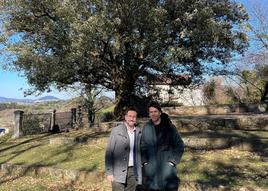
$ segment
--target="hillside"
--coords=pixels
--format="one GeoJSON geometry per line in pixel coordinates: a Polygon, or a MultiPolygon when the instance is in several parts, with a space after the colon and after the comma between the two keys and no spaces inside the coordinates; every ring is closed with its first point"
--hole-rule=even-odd
{"type": "Polygon", "coordinates": [[[56,101],[60,100],[59,98],[52,96],[43,96],[45,97],[41,97],[36,99],[20,99],[12,98],[0,97],[0,103],[36,103],[45,102],[56,101]]]}

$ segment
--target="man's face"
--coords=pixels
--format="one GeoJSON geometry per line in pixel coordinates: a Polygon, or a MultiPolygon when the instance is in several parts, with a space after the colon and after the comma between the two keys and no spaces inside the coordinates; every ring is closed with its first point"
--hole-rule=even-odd
{"type": "Polygon", "coordinates": [[[155,124],[159,124],[161,120],[160,115],[161,117],[161,113],[157,108],[153,107],[149,107],[149,116],[153,123],[155,124]]]}
{"type": "Polygon", "coordinates": [[[135,111],[130,111],[132,110],[128,111],[126,115],[125,116],[125,120],[129,127],[134,127],[134,126],[136,122],[137,116],[137,112],[135,111]]]}

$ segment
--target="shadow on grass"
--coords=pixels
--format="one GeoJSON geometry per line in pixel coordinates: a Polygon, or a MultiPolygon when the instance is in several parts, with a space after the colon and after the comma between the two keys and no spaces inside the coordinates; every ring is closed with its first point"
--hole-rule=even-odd
{"type": "Polygon", "coordinates": [[[0,148],[0,152],[1,152],[14,148],[28,143],[39,140],[43,138],[45,138],[51,136],[51,134],[44,134],[46,135],[39,136],[34,138],[28,139],[25,141],[19,142],[21,143],[15,144],[14,145],[1,149],[0,148]]]}
{"type": "MultiPolygon", "coordinates": [[[[233,131],[229,129],[206,131],[197,130],[189,132],[180,132],[185,141],[185,147],[189,150],[187,151],[195,154],[188,160],[182,160],[182,163],[186,163],[187,166],[184,166],[180,171],[181,175],[195,174],[195,170],[201,174],[199,178],[195,181],[197,185],[193,181],[190,190],[206,191],[211,190],[231,190],[235,187],[246,187],[253,191],[255,187],[267,189],[268,191],[268,166],[263,164],[268,161],[268,139],[265,135],[268,132],[266,131],[238,130],[233,131]],[[230,148],[234,148],[241,151],[249,151],[259,159],[250,158],[245,158],[245,164],[241,165],[241,159],[232,158],[230,162],[224,162],[224,156],[222,157],[223,162],[215,161],[210,165],[208,161],[208,167],[200,170],[197,166],[201,163],[205,163],[202,157],[203,152],[211,151],[216,153],[219,151],[230,148]],[[263,165],[263,169],[255,168],[252,164],[263,165]],[[196,139],[192,142],[186,142],[191,139],[196,139]],[[246,163],[251,164],[247,166],[246,163]],[[206,140],[203,143],[202,140],[206,140]],[[197,156],[199,152],[200,156],[197,156]],[[209,167],[212,165],[212,169],[209,167]],[[262,132],[266,133],[262,134],[262,132]]],[[[182,185],[187,188],[187,182],[182,185]]]]}
{"type": "MultiPolygon", "coordinates": [[[[27,149],[22,149],[15,152],[12,152],[13,156],[10,157],[0,163],[1,164],[7,163],[8,162],[22,154],[30,150],[38,147],[44,144],[39,144],[37,145],[32,146],[25,148],[27,149]]],[[[4,156],[6,155],[1,155],[4,156]]]]}
{"type": "Polygon", "coordinates": [[[227,165],[223,163],[217,162],[219,163],[215,163],[216,167],[214,170],[215,171],[204,170],[203,172],[204,178],[200,180],[197,180],[197,182],[205,188],[206,187],[219,188],[217,187],[223,186],[228,187],[232,186],[236,186],[240,180],[244,179],[245,178],[241,176],[243,175],[240,170],[239,170],[233,165],[227,165]]]}
{"type": "Polygon", "coordinates": [[[235,165],[225,164],[220,162],[216,162],[218,163],[215,163],[216,168],[213,171],[209,170],[204,170],[203,172],[204,178],[197,180],[197,181],[205,191],[208,188],[224,188],[228,189],[233,188],[237,186],[247,186],[253,188],[257,185],[257,186],[260,187],[268,187],[267,179],[267,175],[263,174],[249,173],[250,172],[255,172],[254,169],[248,168],[250,169],[242,169],[238,167],[234,164],[235,165]],[[248,183],[255,184],[257,184],[255,185],[251,185],[248,183]]]}
{"type": "MultiPolygon", "coordinates": [[[[88,167],[84,167],[78,170],[67,170],[55,168],[53,169],[56,165],[66,162],[70,162],[73,158],[73,152],[76,148],[76,147],[81,145],[80,142],[89,142],[93,139],[97,139],[105,137],[110,133],[108,132],[96,132],[91,134],[81,135],[77,135],[73,143],[61,146],[57,146],[59,149],[54,150],[43,159],[31,164],[32,165],[27,166],[27,162],[16,163],[13,167],[7,168],[6,172],[4,176],[6,178],[1,178],[0,184],[10,181],[18,179],[30,173],[37,174],[40,172],[49,171],[45,173],[47,173],[55,175],[61,177],[68,177],[75,182],[79,177],[79,173],[82,173],[82,177],[92,176],[94,177],[95,175],[92,175],[98,168],[97,164],[94,164],[88,167]],[[10,178],[9,174],[10,175],[14,173],[13,171],[17,171],[17,175],[10,178]],[[16,165],[21,166],[16,169],[16,165]],[[43,169],[48,168],[45,170],[43,169]]],[[[8,163],[13,159],[32,149],[37,148],[44,145],[48,143],[48,141],[42,144],[38,143],[41,139],[49,138],[50,134],[26,140],[14,145],[9,146],[0,150],[1,152],[5,152],[12,151],[12,156],[3,161],[0,165],[8,163]],[[23,146],[23,149],[19,148],[19,146],[23,146]],[[34,145],[30,145],[33,143],[34,145]]],[[[99,178],[104,175],[96,175],[99,178]]],[[[60,134],[55,136],[61,136],[60,134]]]]}
{"type": "Polygon", "coordinates": [[[197,191],[212,191],[227,190],[225,191],[238,190],[242,187],[248,189],[242,189],[247,191],[264,190],[268,190],[268,166],[261,160],[257,157],[248,157],[242,156],[240,157],[235,154],[228,156],[217,157],[214,161],[213,155],[218,154],[225,155],[225,152],[216,152],[212,154],[205,153],[193,151],[187,151],[192,153],[188,155],[187,154],[187,158],[183,157],[181,163],[178,165],[181,166],[178,171],[179,175],[181,175],[182,181],[181,190],[186,191],[186,190],[197,191]]]}
{"type": "Polygon", "coordinates": [[[109,132],[94,132],[94,133],[86,135],[80,135],[76,136],[75,141],[75,142],[80,143],[90,142],[92,140],[102,138],[109,137],[107,136],[111,133],[109,132]]]}

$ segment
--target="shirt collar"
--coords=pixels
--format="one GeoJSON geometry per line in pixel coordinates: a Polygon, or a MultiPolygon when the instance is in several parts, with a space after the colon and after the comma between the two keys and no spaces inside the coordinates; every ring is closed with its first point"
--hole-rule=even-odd
{"type": "MultiPolygon", "coordinates": [[[[127,123],[125,121],[124,123],[127,129],[127,131],[129,131],[129,127],[127,123]]],[[[136,131],[136,127],[134,125],[133,132],[135,132],[136,131]]]]}

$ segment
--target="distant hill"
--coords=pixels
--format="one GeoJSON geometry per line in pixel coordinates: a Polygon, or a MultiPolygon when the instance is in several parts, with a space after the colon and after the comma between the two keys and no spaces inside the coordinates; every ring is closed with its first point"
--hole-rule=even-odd
{"type": "Polygon", "coordinates": [[[52,96],[45,96],[40,98],[34,99],[18,99],[12,98],[0,97],[0,103],[11,103],[9,102],[18,103],[39,103],[53,101],[59,101],[60,99],[56,97],[52,96]]]}
{"type": "Polygon", "coordinates": [[[38,103],[52,101],[59,101],[60,99],[56,97],[52,96],[45,96],[40,98],[39,98],[35,100],[34,99],[34,103],[38,103]]]}

